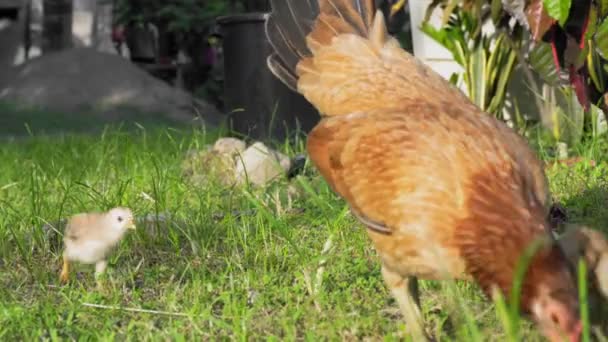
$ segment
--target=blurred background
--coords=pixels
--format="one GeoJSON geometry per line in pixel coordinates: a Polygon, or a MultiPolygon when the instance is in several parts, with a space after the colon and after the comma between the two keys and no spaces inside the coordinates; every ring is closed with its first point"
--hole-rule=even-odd
{"type": "MultiPolygon", "coordinates": [[[[264,22],[270,7],[266,0],[0,0],[0,110],[0,134],[22,134],[70,128],[90,129],[109,122],[148,121],[163,124],[203,124],[210,127],[225,126],[234,134],[261,140],[281,140],[311,129],[319,119],[318,113],[302,97],[283,86],[268,71],[265,60],[271,50],[264,36],[264,22]]],[[[597,135],[605,132],[605,114],[608,108],[608,6],[606,2],[559,0],[510,1],[382,0],[376,4],[386,15],[390,32],[398,38],[403,47],[460,88],[481,108],[503,120],[523,134],[530,134],[530,128],[538,128],[566,151],[591,134],[597,135]]]]}
{"type": "MultiPolygon", "coordinates": [[[[48,129],[50,123],[36,124],[41,118],[31,119],[33,109],[50,110],[62,121],[89,126],[91,118],[109,122],[134,116],[160,121],[181,122],[194,118],[213,126],[226,124],[236,133],[259,139],[284,139],[295,131],[311,129],[318,120],[318,114],[303,98],[284,87],[267,70],[265,60],[270,51],[263,32],[265,16],[269,9],[268,0],[99,0],[0,0],[0,106],[4,106],[5,116],[0,115],[0,121],[6,133],[26,132],[25,124],[35,125],[37,129],[48,129]],[[27,111],[9,118],[8,103],[13,113],[16,106],[27,111]],[[91,117],[83,120],[83,113],[91,117]]],[[[391,23],[391,31],[400,36],[405,47],[412,47],[407,11],[401,11],[391,23]]],[[[388,14],[392,1],[382,1],[378,4],[388,14]]]]}

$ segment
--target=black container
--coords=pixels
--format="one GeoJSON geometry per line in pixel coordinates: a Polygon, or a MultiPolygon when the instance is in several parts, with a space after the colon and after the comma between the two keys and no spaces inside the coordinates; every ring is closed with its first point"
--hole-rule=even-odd
{"type": "Polygon", "coordinates": [[[126,39],[126,43],[129,49],[130,57],[131,61],[141,63],[156,63],[156,58],[155,37],[153,31],[146,25],[133,24],[128,24],[125,33],[126,39]]]}
{"type": "Polygon", "coordinates": [[[288,88],[271,73],[266,64],[266,60],[272,49],[265,35],[264,25],[268,14],[264,13],[248,13],[217,18],[223,40],[225,96],[226,110],[229,114],[229,120],[232,130],[258,140],[283,140],[298,129],[308,132],[316,125],[320,118],[318,112],[304,97],[288,88]]]}

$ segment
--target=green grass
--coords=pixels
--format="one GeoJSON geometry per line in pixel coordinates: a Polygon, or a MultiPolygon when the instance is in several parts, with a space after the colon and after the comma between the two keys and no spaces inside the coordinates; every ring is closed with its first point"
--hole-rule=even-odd
{"type": "MultiPolygon", "coordinates": [[[[216,185],[193,187],[180,175],[180,164],[187,151],[209,143],[217,136],[196,130],[154,129],[123,130],[108,126],[104,131],[88,135],[35,136],[29,139],[0,142],[0,340],[225,340],[348,340],[368,338],[372,340],[401,340],[406,334],[396,306],[380,276],[380,264],[363,229],[310,164],[303,175],[290,182],[282,180],[266,189],[226,188],[216,185]],[[58,284],[61,248],[61,234],[42,226],[78,212],[107,209],[119,205],[130,206],[139,217],[168,213],[174,218],[170,225],[140,225],[138,230],[129,234],[112,255],[104,291],[96,288],[91,266],[78,266],[70,284],[63,287],[58,284]],[[287,195],[288,184],[299,190],[300,195],[287,195]],[[322,263],[322,282],[314,281],[322,263]],[[156,311],[134,313],[131,309],[156,311]],[[88,304],[103,305],[99,309],[88,304]]],[[[507,340],[500,315],[473,284],[422,282],[422,303],[429,324],[441,341],[507,340]]],[[[596,167],[554,168],[549,171],[553,192],[572,211],[576,220],[604,226],[608,221],[605,206],[607,198],[605,143],[584,150],[600,164],[596,167]]],[[[520,332],[527,342],[540,340],[539,334],[526,322],[520,332]]],[[[290,156],[303,149],[302,141],[277,146],[290,156]]]]}

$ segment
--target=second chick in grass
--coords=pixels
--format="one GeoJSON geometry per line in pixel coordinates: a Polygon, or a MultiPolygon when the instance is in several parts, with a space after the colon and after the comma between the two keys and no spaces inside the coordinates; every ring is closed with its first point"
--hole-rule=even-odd
{"type": "Polygon", "coordinates": [[[75,261],[86,264],[95,264],[95,276],[97,277],[103,273],[107,267],[107,263],[106,259],[109,252],[122,238],[129,229],[135,229],[134,219],[131,209],[118,207],[104,213],[85,213],[72,216],[68,221],[64,234],[64,242],[65,248],[63,254],[63,265],[60,277],[61,282],[66,283],[69,278],[70,262],[75,261]]]}

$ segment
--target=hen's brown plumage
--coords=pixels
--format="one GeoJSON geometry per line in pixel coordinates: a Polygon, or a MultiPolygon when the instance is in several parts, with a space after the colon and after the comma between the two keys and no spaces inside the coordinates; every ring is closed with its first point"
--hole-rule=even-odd
{"type": "MultiPolygon", "coordinates": [[[[539,239],[552,242],[547,221],[548,189],[542,165],[523,139],[503,123],[484,113],[467,99],[461,92],[401,48],[396,40],[387,34],[382,13],[372,16],[375,8],[372,0],[276,0],[272,2],[274,11],[267,24],[267,34],[276,51],[269,59],[269,66],[276,76],[301,93],[325,116],[309,135],[307,148],[311,158],[331,187],[347,201],[355,215],[366,225],[383,264],[383,274],[414,333],[421,338],[420,315],[414,299],[406,293],[413,277],[428,279],[468,279],[476,281],[488,294],[495,286],[508,295],[519,259],[531,242],[539,239]]],[[[544,246],[533,260],[523,285],[522,308],[533,315],[549,337],[556,340],[559,329],[574,337],[577,333],[577,296],[572,277],[562,252],[551,243],[544,246]]]]}

